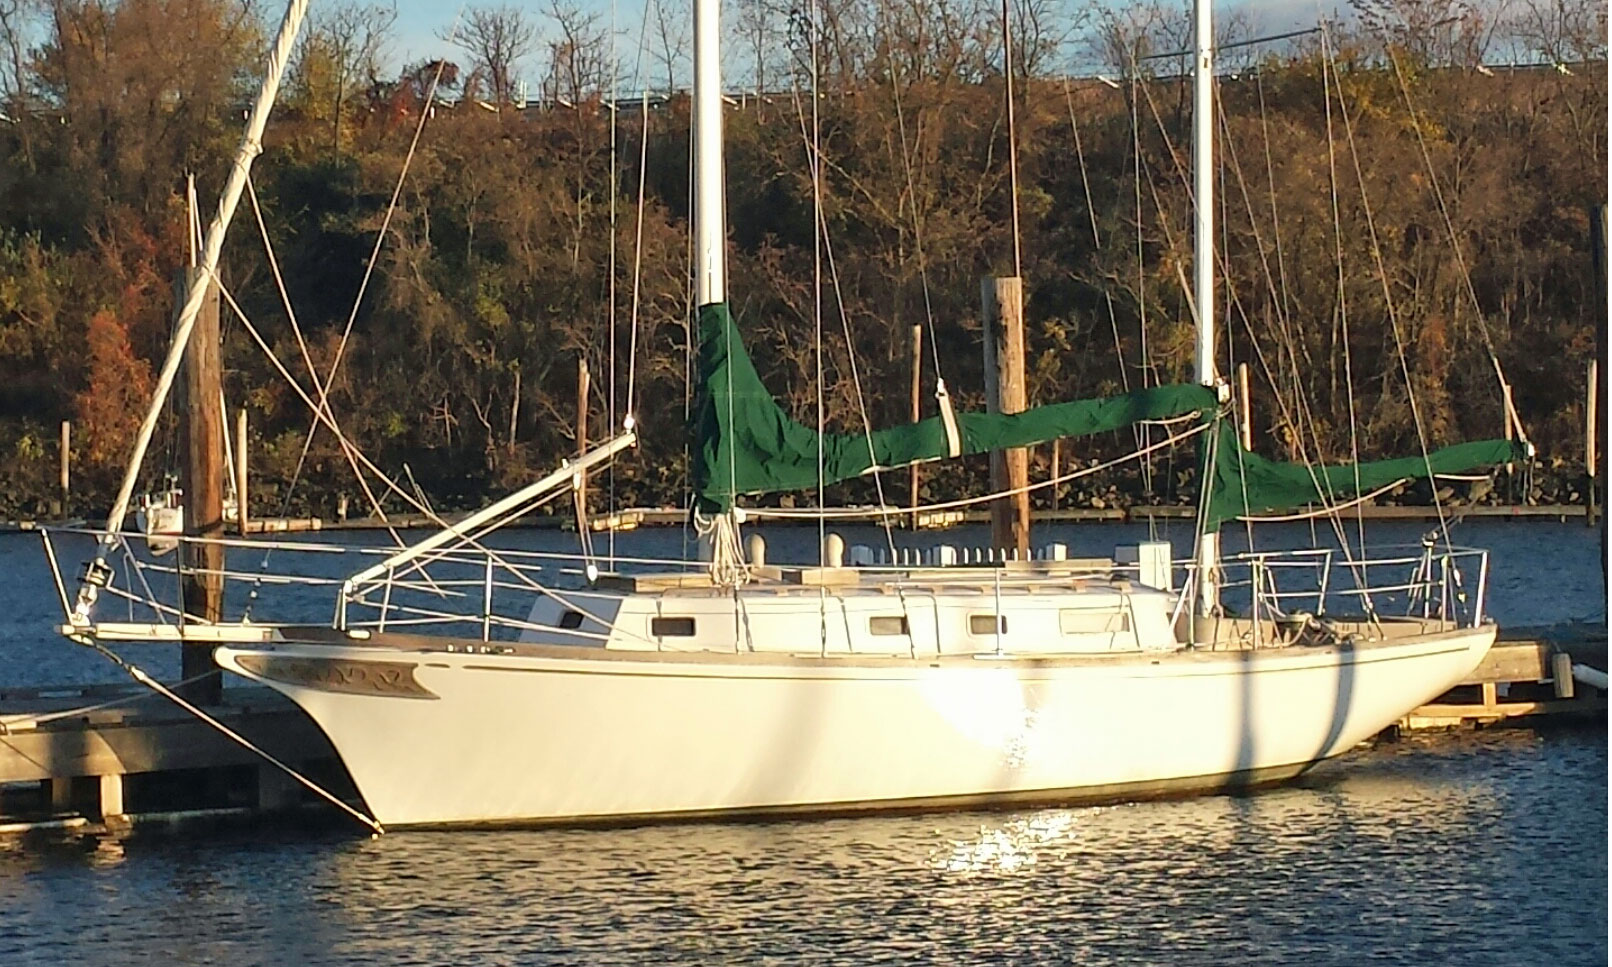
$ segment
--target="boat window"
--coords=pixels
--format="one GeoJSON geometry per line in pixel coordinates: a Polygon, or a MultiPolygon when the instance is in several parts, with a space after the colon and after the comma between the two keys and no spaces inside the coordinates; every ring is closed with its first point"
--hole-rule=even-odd
{"type": "Polygon", "coordinates": [[[1007,622],[1005,616],[985,614],[977,614],[969,616],[969,629],[971,634],[978,636],[985,636],[1007,633],[1007,622]]]}
{"type": "Polygon", "coordinates": [[[695,633],[695,620],[691,617],[653,617],[651,621],[651,634],[658,637],[692,637],[695,633]]]}
{"type": "Polygon", "coordinates": [[[1124,633],[1130,630],[1129,613],[1119,611],[1077,609],[1062,609],[1059,613],[1060,631],[1066,635],[1112,633],[1124,633]]]}
{"type": "Polygon", "coordinates": [[[869,618],[869,629],[871,634],[875,636],[888,636],[909,635],[909,630],[907,618],[903,616],[874,616],[869,618]]]}
{"type": "Polygon", "coordinates": [[[583,616],[581,612],[574,610],[567,610],[561,616],[558,622],[558,627],[564,629],[577,629],[581,627],[583,620],[583,616]]]}

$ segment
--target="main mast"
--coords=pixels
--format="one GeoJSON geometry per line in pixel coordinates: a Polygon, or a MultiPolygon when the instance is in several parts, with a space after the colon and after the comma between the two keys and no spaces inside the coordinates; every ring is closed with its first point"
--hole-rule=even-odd
{"type": "MultiPolygon", "coordinates": [[[[693,203],[696,304],[701,319],[713,305],[726,312],[725,247],[726,231],[720,43],[720,0],[695,0],[692,111],[694,143],[694,196],[693,203]]],[[[739,548],[737,510],[731,507],[711,520],[711,529],[701,536],[701,554],[710,562],[712,575],[722,585],[735,581],[744,566],[739,548]]],[[[731,407],[731,399],[716,404],[731,407]]]]}
{"type": "Polygon", "coordinates": [[[694,172],[694,206],[696,305],[701,307],[726,302],[725,267],[725,210],[722,103],[720,61],[720,0],[696,0],[694,10],[694,71],[693,86],[694,172]]]}
{"type": "Polygon", "coordinates": [[[145,455],[165,402],[172,387],[211,280],[215,277],[224,237],[246,184],[249,167],[262,149],[261,138],[308,6],[308,0],[290,0],[268,59],[264,81],[248,117],[247,126],[233,162],[215,214],[205,234],[200,261],[187,292],[150,406],[137,434],[134,449],[109,516],[95,561],[89,565],[79,591],[73,618],[77,622],[87,622],[99,588],[111,577],[106,559],[117,544],[145,455]]]}
{"type": "MultiPolygon", "coordinates": [[[[1194,231],[1194,301],[1196,310],[1197,330],[1194,377],[1200,385],[1215,387],[1219,381],[1215,365],[1214,216],[1213,171],[1214,140],[1212,0],[1195,0],[1192,159],[1195,208],[1194,231]]],[[[1219,555],[1218,531],[1203,531],[1198,537],[1196,552],[1198,580],[1198,615],[1209,616],[1218,608],[1218,589],[1215,578],[1219,555]]],[[[1208,488],[1207,478],[1200,485],[1208,488]]]]}

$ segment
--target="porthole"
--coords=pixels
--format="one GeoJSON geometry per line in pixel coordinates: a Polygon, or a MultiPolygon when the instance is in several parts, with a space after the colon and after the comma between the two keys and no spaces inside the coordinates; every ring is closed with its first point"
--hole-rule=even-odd
{"type": "Polygon", "coordinates": [[[651,621],[651,635],[658,637],[692,637],[695,633],[695,619],[691,617],[653,617],[651,621]]]}
{"type": "Polygon", "coordinates": [[[1007,633],[1007,624],[1006,617],[1001,615],[977,614],[969,616],[969,629],[971,634],[977,636],[991,636],[1007,633]]]}
{"type": "Polygon", "coordinates": [[[874,616],[869,618],[869,629],[871,634],[875,636],[904,636],[909,634],[908,622],[906,616],[874,616]]]}

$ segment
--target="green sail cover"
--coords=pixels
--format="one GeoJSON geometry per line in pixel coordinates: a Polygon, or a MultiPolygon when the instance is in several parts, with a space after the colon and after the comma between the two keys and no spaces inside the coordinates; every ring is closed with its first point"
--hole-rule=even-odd
{"type": "Polygon", "coordinates": [[[1351,464],[1316,466],[1271,461],[1241,448],[1231,421],[1220,419],[1214,431],[1217,452],[1210,484],[1211,490],[1202,525],[1207,530],[1217,529],[1221,524],[1245,516],[1285,512],[1296,508],[1348,500],[1404,479],[1422,479],[1434,474],[1453,474],[1527,459],[1523,446],[1504,440],[1488,440],[1457,444],[1430,452],[1426,458],[1419,456],[1351,464]]]}
{"type": "MultiPolygon", "coordinates": [[[[1144,420],[1160,420],[1196,413],[1204,420],[1213,420],[1217,451],[1204,524],[1210,530],[1238,517],[1348,499],[1401,479],[1426,477],[1431,473],[1452,473],[1524,459],[1521,448],[1498,440],[1457,445],[1433,452],[1428,460],[1416,457],[1317,468],[1271,461],[1240,448],[1233,426],[1218,415],[1214,390],[1198,385],[1170,385],[1117,396],[1046,405],[1011,415],[965,412],[955,414],[962,455],[1122,429],[1144,420]]],[[[698,310],[700,391],[695,403],[693,472],[700,509],[708,513],[728,510],[737,495],[809,490],[819,485],[818,433],[786,415],[760,381],[725,304],[710,304],[698,310]]],[[[824,434],[822,440],[822,482],[828,485],[875,470],[948,457],[946,430],[939,416],[865,434],[824,434]]]]}
{"type": "MultiPolygon", "coordinates": [[[[718,302],[699,309],[700,390],[694,413],[694,479],[701,509],[707,512],[727,511],[736,495],[813,489],[819,484],[818,433],[787,416],[762,384],[739,337],[727,306],[718,302]]],[[[955,414],[962,455],[1126,428],[1140,421],[1163,419],[1196,412],[1209,419],[1217,405],[1213,391],[1199,385],[1157,387],[1120,396],[1040,406],[1012,415],[967,412],[955,414]]],[[[866,434],[824,434],[822,440],[822,482],[828,485],[875,470],[948,457],[946,430],[939,416],[866,434]]]]}

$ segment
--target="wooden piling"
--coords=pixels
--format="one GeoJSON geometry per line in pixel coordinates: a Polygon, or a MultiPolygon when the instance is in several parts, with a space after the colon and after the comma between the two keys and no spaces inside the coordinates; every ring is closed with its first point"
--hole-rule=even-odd
{"type": "Polygon", "coordinates": [[[70,495],[71,433],[71,421],[63,420],[60,427],[59,460],[59,476],[60,496],[63,516],[67,515],[70,495]]]}
{"type": "Polygon", "coordinates": [[[241,536],[246,536],[249,529],[248,498],[248,462],[247,453],[248,419],[246,408],[238,409],[235,431],[236,438],[234,451],[235,461],[234,469],[238,531],[241,536]]]}
{"type": "Polygon", "coordinates": [[[65,812],[71,809],[73,804],[73,776],[53,776],[45,780],[49,798],[49,804],[52,812],[57,813],[65,812]]]}
{"type": "Polygon", "coordinates": [[[1597,474],[1598,380],[1598,360],[1590,359],[1587,370],[1585,413],[1585,468],[1588,480],[1586,500],[1586,524],[1592,527],[1596,525],[1599,511],[1597,488],[1597,474]]]}
{"type": "MultiPolygon", "coordinates": [[[[1596,333],[1594,360],[1606,359],[1608,352],[1608,256],[1607,237],[1608,207],[1603,204],[1594,207],[1590,218],[1591,234],[1592,273],[1595,280],[1595,298],[1590,305],[1596,333]]],[[[1600,429],[1597,435],[1602,442],[1602,452],[1597,454],[1598,459],[1591,468],[1590,490],[1593,495],[1598,495],[1604,508],[1607,491],[1605,442],[1608,436],[1606,429],[1600,429]]],[[[1607,379],[1602,378],[1595,389],[1597,428],[1608,416],[1607,379]]],[[[1607,527],[1604,513],[1600,519],[1601,556],[1604,586],[1607,578],[1607,527]]]]}
{"type": "MultiPolygon", "coordinates": [[[[1022,412],[1026,408],[1025,357],[1022,281],[1020,277],[986,277],[981,283],[984,335],[986,401],[988,412],[1010,414],[1022,412]]],[[[991,482],[994,491],[1014,491],[992,502],[992,541],[995,548],[1016,551],[1021,559],[1028,556],[1030,541],[1030,522],[1028,486],[1028,452],[1024,447],[993,451],[991,455],[991,482]]]]}
{"type": "Polygon", "coordinates": [[[123,779],[122,774],[105,774],[98,777],[99,783],[98,816],[102,821],[115,820],[125,815],[123,779]]]}
{"type": "MultiPolygon", "coordinates": [[[[178,299],[182,305],[188,285],[209,284],[185,354],[182,435],[184,441],[183,486],[186,535],[213,541],[223,538],[223,491],[225,474],[230,472],[224,461],[225,420],[222,405],[218,287],[195,269],[186,269],[178,299]]],[[[182,592],[186,613],[207,622],[218,622],[222,615],[224,548],[218,543],[191,543],[183,548],[187,569],[182,592]]],[[[216,704],[221,700],[222,683],[208,644],[181,644],[181,678],[186,680],[206,675],[186,688],[185,697],[200,704],[216,704]]]]}
{"type": "Polygon", "coordinates": [[[1575,695],[1575,685],[1572,669],[1572,656],[1565,652],[1557,652],[1551,656],[1551,675],[1554,694],[1557,699],[1573,699],[1575,695]]]}
{"type": "Polygon", "coordinates": [[[1244,451],[1252,451],[1251,395],[1248,363],[1238,363],[1236,371],[1238,395],[1238,418],[1239,440],[1244,451]]]}
{"type": "MultiPolygon", "coordinates": [[[[917,423],[921,418],[921,395],[922,343],[923,331],[921,325],[912,325],[911,330],[912,335],[911,348],[911,421],[917,423]]],[[[919,484],[919,466],[916,462],[909,465],[909,496],[911,515],[909,526],[916,530],[918,524],[918,516],[917,509],[920,503],[919,484]]]]}
{"type": "MultiPolygon", "coordinates": [[[[576,438],[577,452],[579,456],[586,452],[588,436],[587,426],[588,404],[588,397],[590,386],[590,375],[586,357],[578,355],[576,414],[576,438]]],[[[587,488],[587,473],[579,470],[576,499],[578,520],[577,525],[579,534],[586,528],[587,488]]]]}
{"type": "Polygon", "coordinates": [[[1056,438],[1052,441],[1051,460],[1049,478],[1052,482],[1049,487],[1049,509],[1056,512],[1059,508],[1059,490],[1060,484],[1057,482],[1061,476],[1062,467],[1061,438],[1056,438]]]}

